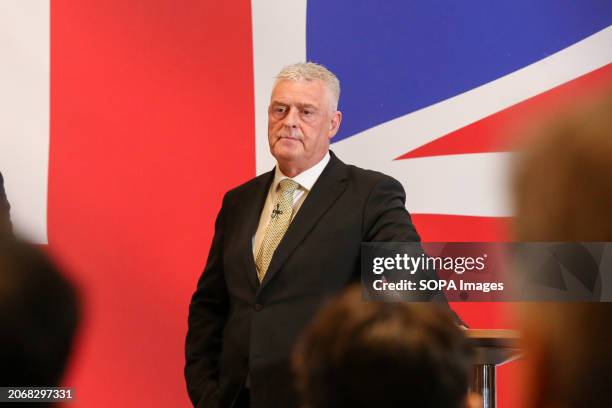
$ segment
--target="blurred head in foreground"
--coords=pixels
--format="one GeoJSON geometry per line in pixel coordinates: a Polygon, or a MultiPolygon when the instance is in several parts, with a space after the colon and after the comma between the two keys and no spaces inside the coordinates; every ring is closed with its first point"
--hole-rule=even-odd
{"type": "Polygon", "coordinates": [[[570,112],[531,139],[531,143],[520,152],[515,172],[515,203],[517,214],[515,226],[516,238],[522,241],[612,241],[612,96],[579,111],[570,112]]]}
{"type": "Polygon", "coordinates": [[[78,319],[77,299],[74,288],[62,277],[44,254],[33,246],[20,242],[6,235],[0,235],[0,368],[0,386],[58,386],[67,362],[78,319]]]}
{"type": "MultiPolygon", "coordinates": [[[[522,153],[516,170],[515,191],[517,214],[515,219],[516,237],[519,241],[612,241],[612,98],[608,98],[582,111],[570,113],[552,125],[528,145],[522,153]]],[[[612,407],[612,393],[610,389],[610,371],[612,367],[612,303],[534,303],[524,305],[525,380],[525,406],[529,408],[597,407],[612,407]]]]}
{"type": "Polygon", "coordinates": [[[471,369],[473,351],[469,342],[446,309],[431,303],[379,303],[362,301],[360,287],[352,287],[322,310],[306,330],[296,348],[294,355],[294,367],[296,371],[300,393],[305,406],[309,408],[409,407],[418,408],[434,407],[455,408],[475,406],[476,398],[470,397],[468,402],[469,373],[471,369]]]}

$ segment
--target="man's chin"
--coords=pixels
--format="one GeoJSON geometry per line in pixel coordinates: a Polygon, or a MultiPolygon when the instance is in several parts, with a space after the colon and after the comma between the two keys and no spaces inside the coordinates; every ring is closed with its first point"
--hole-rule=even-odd
{"type": "Polygon", "coordinates": [[[272,155],[279,161],[292,161],[297,159],[301,156],[302,150],[298,146],[292,147],[288,147],[284,146],[280,147],[276,145],[272,150],[272,155]]]}

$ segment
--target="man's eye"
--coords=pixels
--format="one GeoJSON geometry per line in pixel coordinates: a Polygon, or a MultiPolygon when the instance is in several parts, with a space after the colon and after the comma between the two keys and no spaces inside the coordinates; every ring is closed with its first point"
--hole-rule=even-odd
{"type": "Polygon", "coordinates": [[[305,115],[309,115],[313,113],[312,111],[308,110],[303,110],[302,114],[303,113],[305,115]]]}

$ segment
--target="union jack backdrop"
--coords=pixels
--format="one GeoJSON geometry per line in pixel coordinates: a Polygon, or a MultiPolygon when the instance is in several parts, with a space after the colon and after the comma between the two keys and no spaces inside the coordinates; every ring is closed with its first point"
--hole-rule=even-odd
{"type": "MultiPolygon", "coordinates": [[[[247,1],[171,0],[2,0],[0,6],[0,163],[16,229],[30,240],[45,246],[82,290],[85,316],[65,384],[75,388],[76,407],[138,406],[161,407],[189,406],[183,379],[183,349],[188,303],[209,249],[214,219],[225,191],[273,167],[266,140],[267,104],[274,76],[285,64],[309,59],[327,65],[341,79],[343,124],[331,148],[344,162],[389,173],[404,184],[407,194],[407,205],[423,238],[429,241],[501,241],[510,239],[507,228],[512,212],[507,183],[512,147],[522,124],[553,114],[557,108],[612,89],[612,3],[608,0],[561,1],[557,0],[470,1],[258,0],[247,1]]],[[[504,304],[463,303],[452,306],[472,328],[513,327],[513,316],[504,304]]],[[[520,393],[514,385],[520,362],[500,368],[499,407],[517,407],[520,393]]]]}

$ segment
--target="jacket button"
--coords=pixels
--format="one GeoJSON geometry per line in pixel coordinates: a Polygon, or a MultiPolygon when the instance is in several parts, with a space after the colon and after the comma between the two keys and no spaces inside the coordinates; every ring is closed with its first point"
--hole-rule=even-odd
{"type": "Polygon", "coordinates": [[[263,305],[261,304],[254,304],[254,306],[253,307],[255,311],[261,311],[263,309],[263,305]]]}

